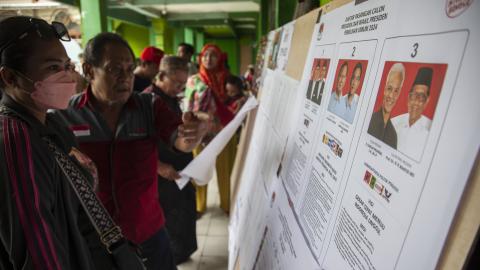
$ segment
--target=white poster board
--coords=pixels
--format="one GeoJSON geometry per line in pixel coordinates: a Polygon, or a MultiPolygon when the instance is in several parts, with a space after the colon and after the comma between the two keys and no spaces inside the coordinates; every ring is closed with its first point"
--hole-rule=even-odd
{"type": "MultiPolygon", "coordinates": [[[[480,3],[471,0],[387,1],[351,1],[322,14],[315,25],[303,74],[298,88],[299,108],[292,111],[287,124],[275,124],[286,131],[286,144],[276,175],[264,172],[261,163],[249,177],[269,177],[269,188],[265,189],[267,206],[257,207],[267,214],[262,227],[256,229],[257,242],[253,265],[273,266],[289,260],[289,267],[303,269],[431,269],[435,268],[480,145],[479,131],[480,91],[476,90],[477,65],[480,61],[480,3]],[[288,242],[293,252],[274,252],[282,243],[276,235],[280,235],[288,228],[296,239],[288,242]],[[296,251],[309,255],[305,265],[291,257],[296,251]],[[270,202],[274,193],[282,201],[270,202]]],[[[270,99],[265,100],[263,119],[274,119],[276,123],[282,122],[277,113],[289,107],[289,99],[272,96],[279,82],[274,72],[265,76],[270,99]]],[[[265,151],[258,160],[278,160],[271,150],[272,137],[265,127],[254,127],[252,142],[257,150],[265,151]]],[[[241,239],[254,232],[233,230],[236,239],[241,239]]],[[[230,268],[248,270],[237,260],[230,268]]],[[[243,246],[237,241],[237,249],[243,246]]]]}

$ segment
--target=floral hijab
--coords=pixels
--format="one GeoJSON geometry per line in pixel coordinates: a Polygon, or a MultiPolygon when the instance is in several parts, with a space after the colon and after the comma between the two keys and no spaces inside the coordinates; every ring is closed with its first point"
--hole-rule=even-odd
{"type": "Polygon", "coordinates": [[[198,74],[191,77],[186,87],[192,89],[194,93],[186,93],[192,100],[190,100],[189,110],[198,111],[215,111],[215,115],[224,127],[234,116],[223,103],[227,97],[225,89],[225,80],[229,73],[225,66],[225,54],[221,51],[219,47],[213,44],[206,44],[202,49],[199,56],[199,64],[200,68],[198,74]],[[203,56],[207,50],[213,50],[217,57],[217,66],[213,69],[207,70],[202,62],[203,56]]]}

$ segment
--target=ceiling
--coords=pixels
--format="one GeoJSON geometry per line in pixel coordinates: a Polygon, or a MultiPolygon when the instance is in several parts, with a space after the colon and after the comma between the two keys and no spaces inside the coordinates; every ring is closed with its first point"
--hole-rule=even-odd
{"type": "MultiPolygon", "coordinates": [[[[260,8],[259,0],[229,0],[225,1],[219,0],[107,0],[107,12],[108,16],[134,23],[144,25],[149,25],[149,20],[157,18],[164,18],[168,21],[170,25],[177,27],[187,27],[199,29],[208,36],[213,37],[237,37],[241,35],[255,35],[256,31],[260,8]]],[[[49,8],[54,8],[61,3],[72,5],[78,5],[79,0],[0,0],[0,10],[6,11],[19,12],[19,10],[49,8]]]]}
{"type": "Polygon", "coordinates": [[[255,34],[257,25],[258,16],[260,9],[259,0],[230,0],[226,1],[216,0],[121,0],[108,0],[108,6],[109,10],[117,11],[128,10],[141,14],[149,18],[166,18],[169,23],[173,26],[184,27],[199,28],[205,33],[210,36],[217,37],[233,37],[245,34],[255,34]]]}

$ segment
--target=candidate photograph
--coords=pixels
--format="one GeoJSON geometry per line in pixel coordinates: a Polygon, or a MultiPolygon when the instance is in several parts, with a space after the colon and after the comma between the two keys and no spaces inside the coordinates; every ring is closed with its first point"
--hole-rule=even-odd
{"type": "Polygon", "coordinates": [[[309,83],[307,89],[306,98],[318,105],[320,105],[324,91],[330,60],[331,59],[326,59],[316,58],[313,62],[309,83]]]}
{"type": "Polygon", "coordinates": [[[277,59],[280,47],[280,43],[281,43],[283,29],[279,29],[281,30],[275,32],[274,37],[272,43],[272,47],[270,52],[268,64],[268,68],[274,70],[277,68],[277,59]]]}
{"type": "Polygon", "coordinates": [[[377,96],[376,103],[371,118],[368,130],[369,134],[416,161],[420,161],[427,143],[438,100],[441,90],[447,68],[446,64],[415,63],[407,62],[398,62],[386,61],[377,96]]]}
{"type": "Polygon", "coordinates": [[[339,117],[346,121],[347,123],[352,124],[356,113],[365,75],[365,71],[368,64],[368,60],[344,60],[340,59],[338,64],[331,96],[329,101],[328,110],[339,117]]]}

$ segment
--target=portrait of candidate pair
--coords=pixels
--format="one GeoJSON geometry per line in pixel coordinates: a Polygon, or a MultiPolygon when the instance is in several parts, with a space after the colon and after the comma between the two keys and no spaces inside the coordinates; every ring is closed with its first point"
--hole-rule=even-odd
{"type": "Polygon", "coordinates": [[[384,66],[375,105],[368,128],[368,133],[379,140],[416,161],[420,161],[428,138],[447,68],[447,64],[421,63],[386,61],[384,66]]]}

